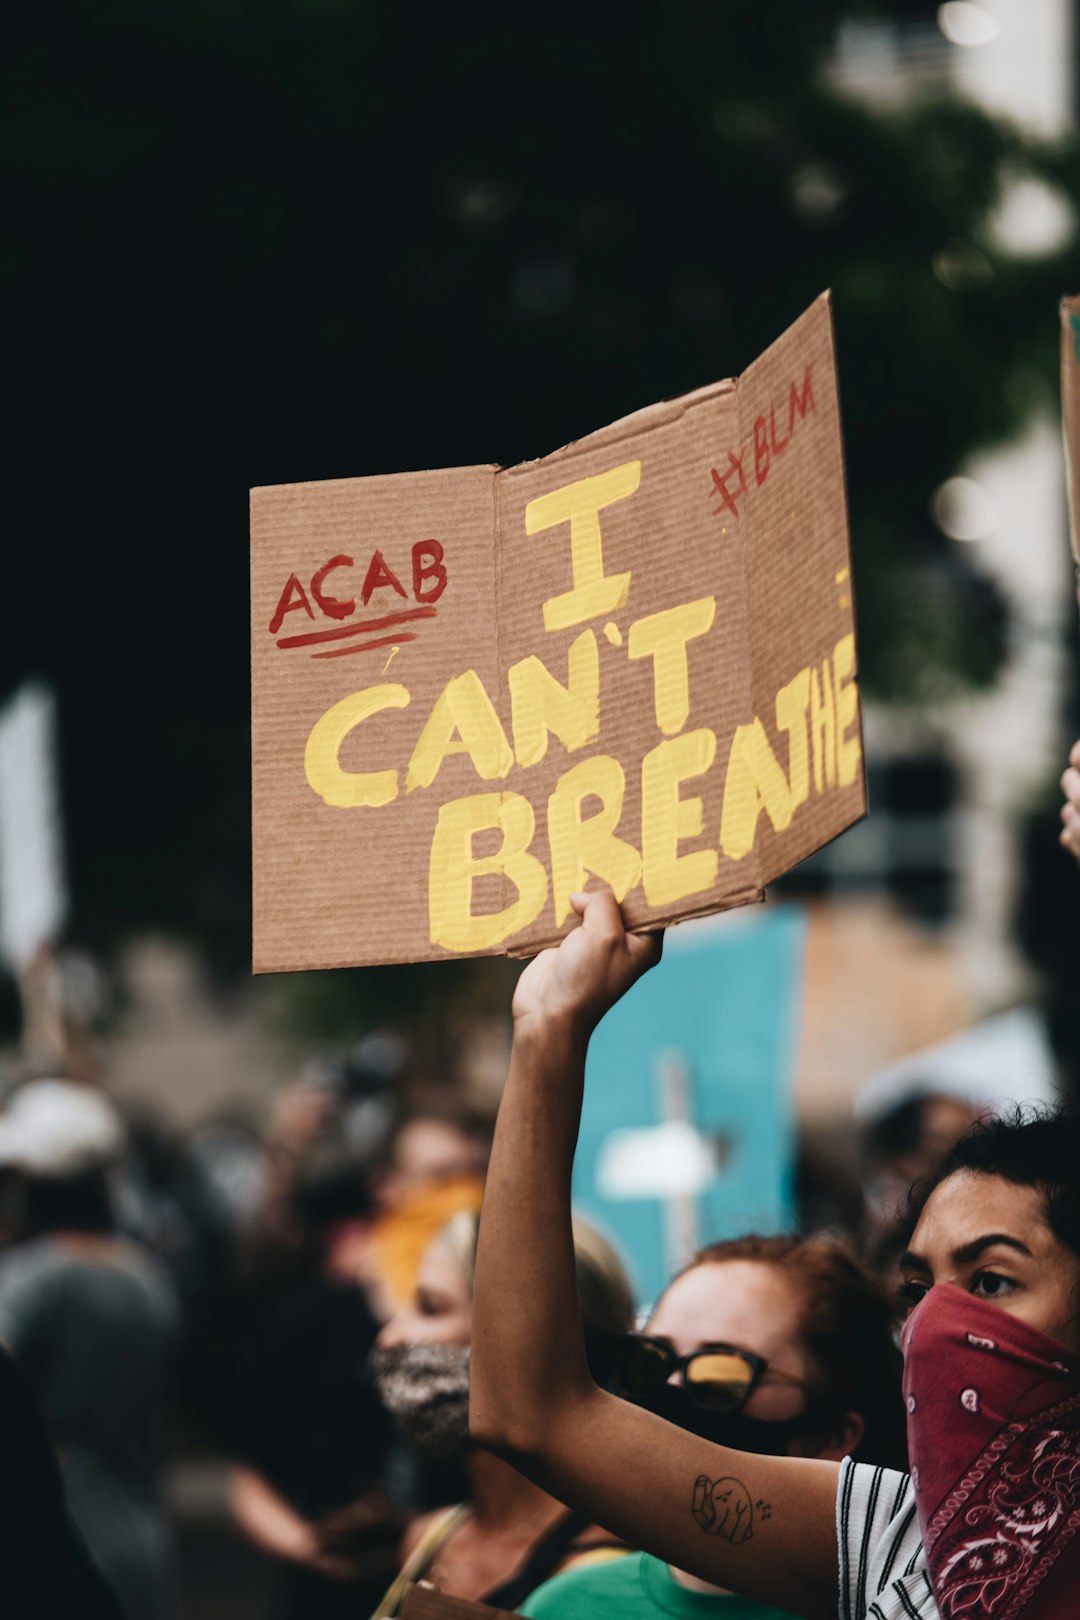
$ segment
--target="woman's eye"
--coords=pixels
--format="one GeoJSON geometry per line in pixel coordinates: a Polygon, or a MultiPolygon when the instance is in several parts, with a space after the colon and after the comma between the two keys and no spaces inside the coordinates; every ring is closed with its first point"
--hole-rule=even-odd
{"type": "Polygon", "coordinates": [[[917,1306],[925,1296],[930,1286],[923,1282],[909,1280],[900,1285],[897,1290],[898,1297],[909,1312],[917,1306]]]}
{"type": "Polygon", "coordinates": [[[971,1283],[971,1291],[981,1297],[995,1299],[1003,1297],[1017,1286],[1012,1280],[992,1271],[984,1271],[976,1274],[971,1283]]]}

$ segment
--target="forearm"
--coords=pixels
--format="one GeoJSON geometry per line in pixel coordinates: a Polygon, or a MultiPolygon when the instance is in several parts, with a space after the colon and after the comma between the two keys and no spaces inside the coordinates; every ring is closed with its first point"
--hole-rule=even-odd
{"type": "Polygon", "coordinates": [[[517,1043],[500,1114],[481,1226],[471,1370],[472,1427],[482,1441],[501,1451],[552,1494],[634,1545],[716,1584],[817,1620],[836,1614],[836,1547],[833,1517],[838,1467],[834,1463],[749,1456],[710,1445],[597,1388],[589,1378],[581,1340],[569,1216],[570,1171],[580,1105],[583,1050],[530,1040],[517,1043]]]}
{"type": "Polygon", "coordinates": [[[245,1467],[236,1466],[230,1471],[229,1504],[235,1521],[254,1543],[270,1554],[288,1561],[306,1563],[315,1557],[318,1549],[313,1529],[269,1484],[259,1473],[245,1467]]]}
{"type": "Polygon", "coordinates": [[[575,905],[584,921],[555,951],[542,953],[522,975],[515,998],[515,1042],[491,1158],[477,1254],[471,1373],[471,1424],[477,1439],[506,1455],[550,1492],[635,1545],[719,1585],[815,1619],[836,1614],[837,1574],[834,1510],[838,1468],[834,1463],[748,1456],[708,1444],[597,1388],[587,1372],[576,1291],[570,1213],[570,1187],[588,1033],[610,1005],[659,957],[659,940],[626,935],[611,895],[595,894],[575,905]]]}
{"type": "Polygon", "coordinates": [[[498,1449],[527,1452],[593,1387],[586,1364],[576,1289],[570,1208],[570,1184],[582,1097],[586,1036],[570,1019],[531,1017],[518,1021],[488,1172],[477,1253],[470,1383],[471,1425],[478,1438],[498,1449]]]}
{"type": "Polygon", "coordinates": [[[839,1468],[835,1462],[747,1454],[712,1445],[617,1397],[595,1389],[575,1407],[571,1423],[551,1425],[533,1452],[519,1459],[520,1466],[548,1491],[628,1543],[724,1589],[811,1620],[833,1620],[837,1612],[838,1563],[835,1515],[839,1468]]]}
{"type": "Polygon", "coordinates": [[[560,1499],[638,1547],[722,1587],[816,1620],[836,1614],[835,1463],[752,1456],[713,1446],[597,1388],[588,1375],[581,1338],[569,1214],[570,1175],[580,1104],[584,1050],[530,1040],[516,1045],[501,1109],[482,1221],[474,1310],[471,1392],[473,1432],[560,1499]]]}

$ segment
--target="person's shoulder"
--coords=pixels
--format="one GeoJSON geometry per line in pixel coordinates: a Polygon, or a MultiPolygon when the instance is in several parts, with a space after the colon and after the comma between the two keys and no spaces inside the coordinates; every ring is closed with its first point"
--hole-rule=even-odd
{"type": "Polygon", "coordinates": [[[19,1357],[29,1351],[31,1342],[39,1334],[49,1332],[59,1315],[63,1315],[67,1293],[67,1268],[65,1258],[56,1245],[46,1239],[35,1239],[15,1246],[0,1258],[0,1341],[19,1357]]]}
{"type": "Polygon", "coordinates": [[[38,1238],[15,1244],[0,1256],[0,1293],[47,1290],[66,1273],[69,1264],[61,1248],[48,1238],[38,1238]]]}
{"type": "Polygon", "coordinates": [[[925,1562],[911,1476],[891,1469],[845,1460],[840,1469],[837,1502],[840,1610],[841,1620],[862,1620],[872,1602],[890,1620],[893,1612],[929,1620],[937,1614],[925,1575],[925,1562]]]}
{"type": "Polygon", "coordinates": [[[0,1254],[0,1274],[17,1274],[28,1271],[41,1272],[63,1269],[67,1262],[63,1248],[50,1236],[40,1236],[14,1242],[0,1254]]]}
{"type": "Polygon", "coordinates": [[[643,1554],[636,1552],[606,1558],[603,1562],[577,1565],[555,1575],[534,1590],[519,1607],[519,1613],[540,1620],[556,1615],[572,1617],[578,1612],[587,1613],[596,1620],[603,1620],[610,1614],[622,1620],[628,1594],[640,1599],[640,1583],[643,1554]]]}
{"type": "Polygon", "coordinates": [[[437,1518],[446,1509],[438,1509],[420,1515],[410,1521],[403,1532],[399,1546],[399,1556],[403,1562],[411,1557],[422,1540],[437,1518]]]}
{"type": "Polygon", "coordinates": [[[57,1239],[54,1245],[63,1257],[56,1269],[76,1302],[91,1293],[102,1309],[124,1317],[131,1328],[169,1341],[180,1325],[181,1305],[175,1282],[162,1260],[143,1244],[124,1234],[84,1235],[76,1234],[57,1239]]]}
{"type": "Polygon", "coordinates": [[[403,1532],[399,1545],[399,1557],[403,1565],[414,1555],[428,1536],[434,1533],[441,1524],[445,1524],[449,1529],[451,1523],[461,1511],[458,1505],[448,1505],[421,1514],[410,1521],[403,1532]]]}
{"type": "Polygon", "coordinates": [[[910,1475],[888,1468],[866,1463],[857,1463],[848,1458],[841,1464],[837,1489],[837,1517],[840,1530],[858,1528],[861,1533],[869,1525],[873,1527],[885,1526],[914,1512],[914,1492],[910,1475]]]}
{"type": "Polygon", "coordinates": [[[143,1244],[122,1236],[116,1240],[116,1262],[119,1269],[133,1279],[152,1309],[165,1316],[177,1316],[180,1312],[179,1294],[171,1272],[162,1260],[143,1244]]]}

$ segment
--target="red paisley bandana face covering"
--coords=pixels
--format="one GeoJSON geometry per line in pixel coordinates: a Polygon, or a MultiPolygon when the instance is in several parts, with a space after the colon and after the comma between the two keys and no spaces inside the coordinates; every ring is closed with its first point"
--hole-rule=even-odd
{"type": "Polygon", "coordinates": [[[902,1338],[909,1447],[917,1510],[931,1581],[943,1620],[1080,1620],[1080,1361],[1054,1341],[991,1304],[949,1284],[934,1286],[907,1323],[902,1338]]]}

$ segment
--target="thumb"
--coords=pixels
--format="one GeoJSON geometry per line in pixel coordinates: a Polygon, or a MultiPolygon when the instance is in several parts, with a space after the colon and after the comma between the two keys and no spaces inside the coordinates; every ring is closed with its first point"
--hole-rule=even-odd
{"type": "Polygon", "coordinates": [[[664,940],[664,929],[652,931],[627,934],[627,950],[632,960],[642,973],[652,968],[661,960],[664,940]]]}

